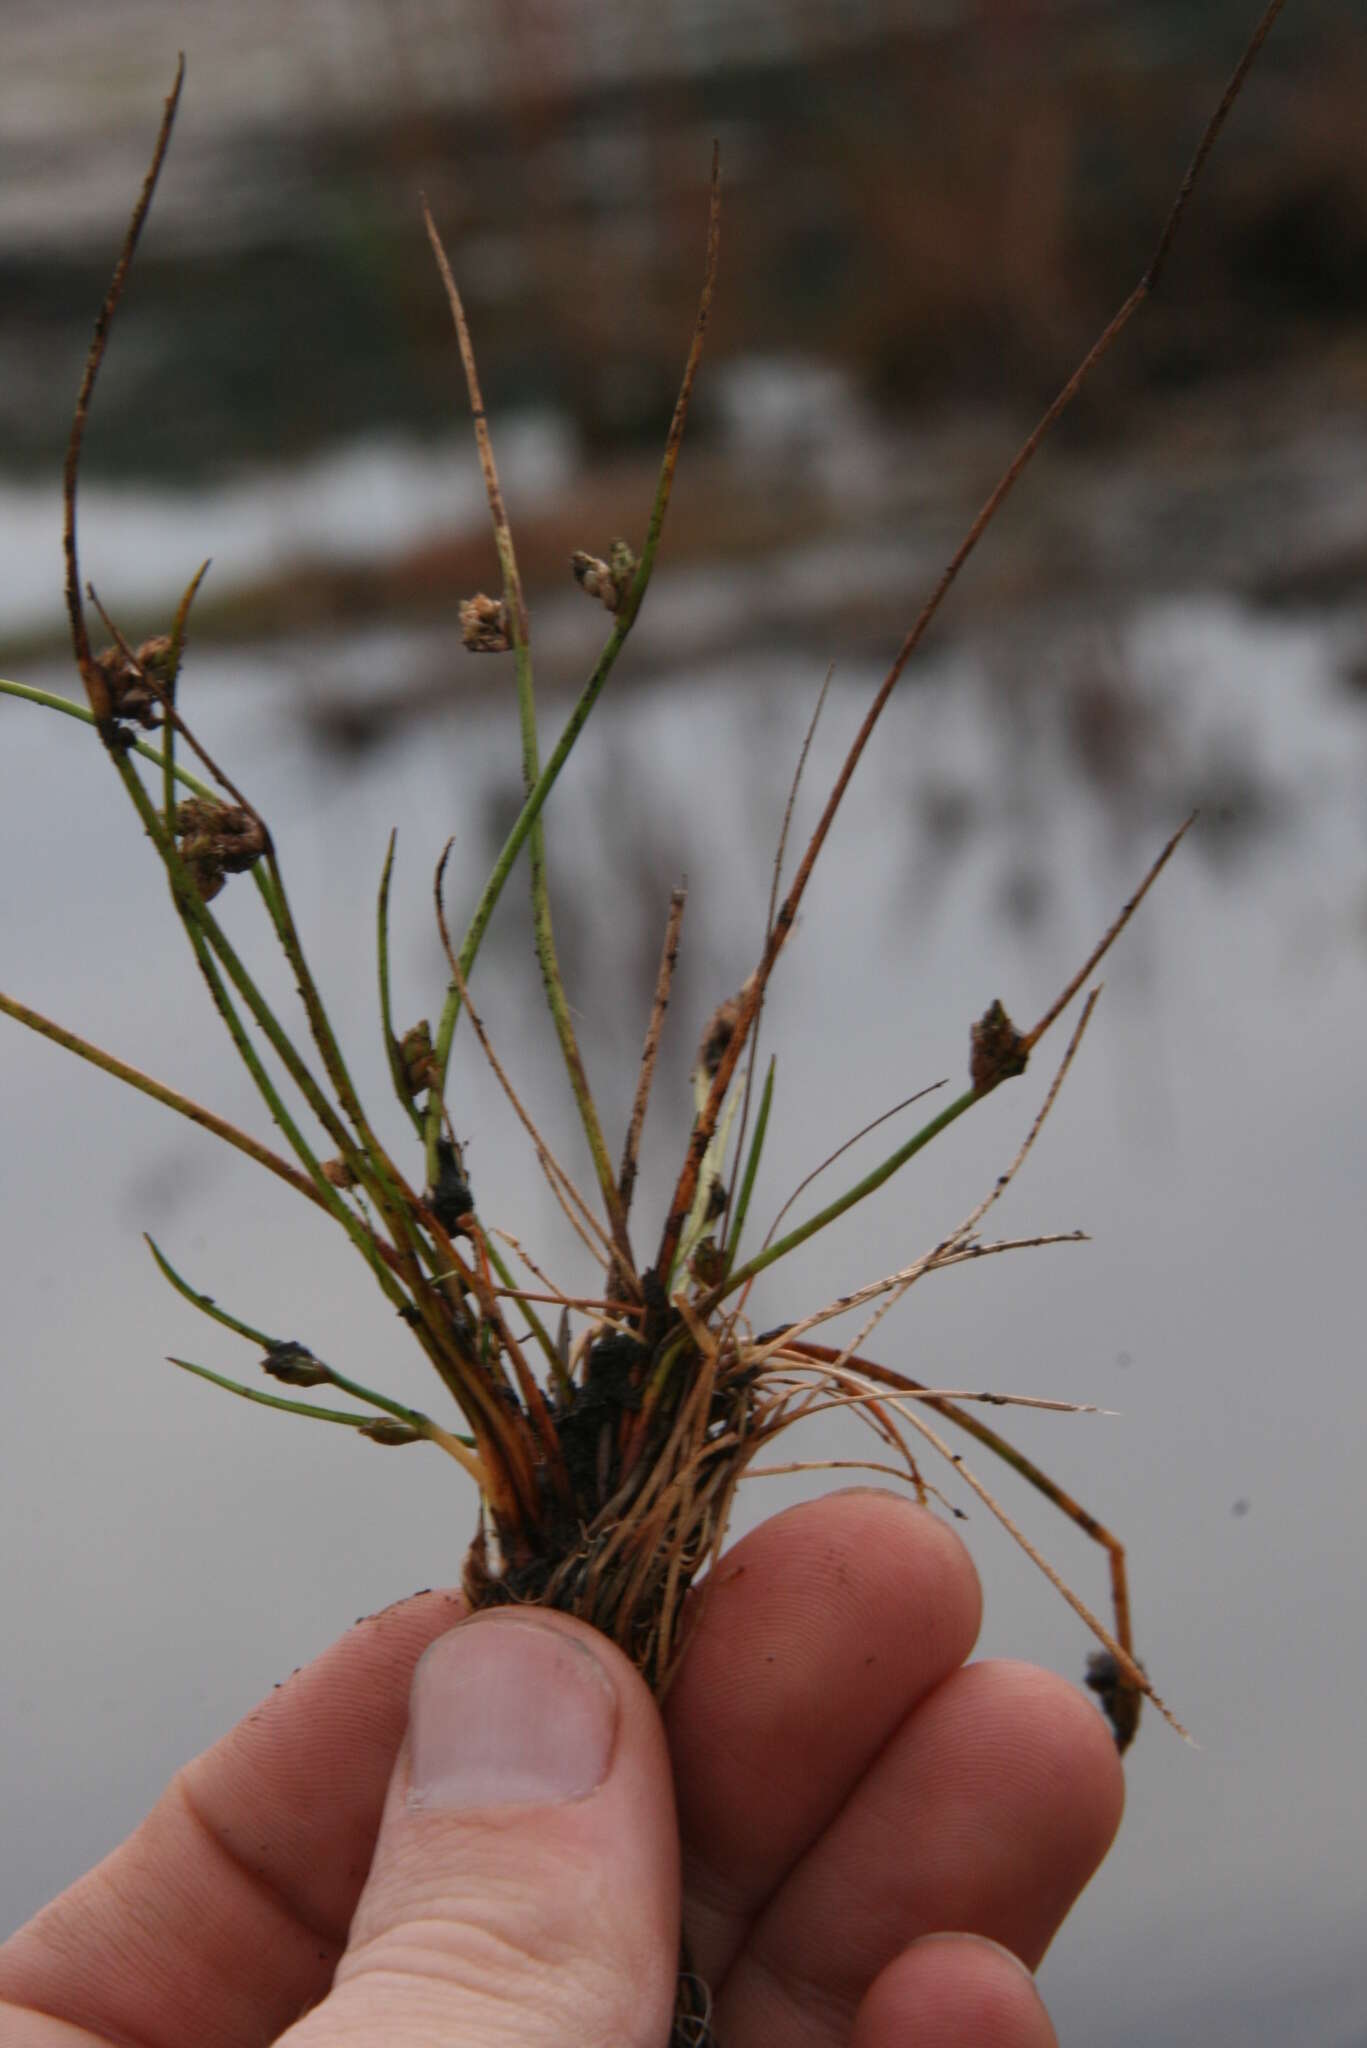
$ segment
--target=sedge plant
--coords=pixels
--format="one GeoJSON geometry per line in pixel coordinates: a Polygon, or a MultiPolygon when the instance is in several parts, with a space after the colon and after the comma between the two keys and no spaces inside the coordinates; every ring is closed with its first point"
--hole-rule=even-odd
{"type": "MultiPolygon", "coordinates": [[[[848,1407],[871,1429],[870,1467],[898,1473],[924,1501],[923,1455],[933,1450],[1024,1547],[1098,1639],[1089,1674],[1122,1749],[1133,1739],[1145,1697],[1169,1716],[1135,1655],[1123,1545],[975,1410],[1006,1396],[924,1385],[870,1355],[877,1324],[923,1276],[976,1259],[1081,1236],[985,1237],[986,1219],[1028,1154],[1071,1066],[1100,994],[1092,986],[1016,1156],[983,1200],[917,1259],[762,1331],[746,1315],[755,1278],[868,1198],[999,1086],[1024,1074],[1035,1048],[1083,989],[1183,837],[1179,827],[1075,976],[1028,1030],[994,1001],[970,1030],[967,1083],[869,1171],[803,1213],[807,1182],[758,1241],[751,1203],[774,1100],[775,1060],[761,1067],[756,1050],[768,988],[833,820],[886,703],[969,557],[1057,419],[1157,285],[1196,180],[1284,0],[1271,0],[1210,120],[1141,279],[1013,458],[931,591],[883,677],[791,875],[784,872],[790,796],[759,958],[741,988],[720,1003],[701,1037],[673,1194],[652,1228],[632,1212],[639,1150],[681,933],[685,894],[672,893],[626,1139],[614,1158],[581,1052],[556,948],[545,826],[547,802],[643,610],[658,553],[719,273],[720,181],[714,153],[703,287],[643,539],[572,558],[573,575],[608,619],[602,652],[544,759],[535,703],[532,629],[461,297],[431,212],[423,212],[463,366],[499,566],[499,589],[461,604],[464,646],[511,665],[517,702],[524,799],[459,942],[449,930],[442,888],[449,846],[436,867],[433,910],[450,973],[436,1022],[401,1029],[392,1009],[388,933],[394,838],[379,873],[375,923],[379,1019],[404,1145],[392,1145],[357,1092],[307,958],[269,821],[197,739],[185,715],[182,672],[192,608],[205,568],[192,575],[167,633],[131,646],[80,574],[77,489],[86,419],[130,265],[163,166],[185,75],[182,59],[91,343],[72,422],[64,474],[66,602],[83,703],[5,680],[0,689],[91,727],[164,870],[174,911],[212,1003],[286,1147],[281,1151],[5,994],[0,1010],[232,1145],[331,1219],[425,1355],[441,1385],[431,1413],[409,1406],[219,1304],[149,1239],[155,1266],[178,1293],[257,1354],[264,1385],[179,1357],[175,1366],[266,1408],[332,1425],[391,1448],[426,1444],[445,1454],[478,1492],[478,1528],[463,1568],[470,1603],[540,1602],[573,1613],[613,1637],[662,1697],[687,1641],[689,1590],[719,1554],[737,1488],[797,1420],[848,1407]],[[532,1154],[591,1260],[592,1285],[562,1286],[482,1211],[446,1106],[447,1071],[462,1018],[526,1132],[532,1154]],[[536,956],[590,1171],[576,1179],[530,1117],[485,1028],[472,993],[481,943],[504,887],[525,862],[536,956]],[[964,1461],[947,1430],[990,1450],[1106,1549],[1112,1612],[1106,1623],[1067,1585],[964,1461]],[[301,997],[301,1020],[282,1017],[212,907],[226,886],[256,890],[267,942],[279,948],[301,997]],[[855,1335],[839,1346],[820,1341],[825,1324],[864,1310],[855,1335]],[[99,614],[110,644],[93,652],[88,612],[99,614]]],[[[706,1991],[682,1970],[674,2042],[712,2041],[706,1991]]]]}

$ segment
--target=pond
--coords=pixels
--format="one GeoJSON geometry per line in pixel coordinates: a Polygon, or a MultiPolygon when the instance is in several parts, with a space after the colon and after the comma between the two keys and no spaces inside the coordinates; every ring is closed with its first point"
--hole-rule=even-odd
{"type": "MultiPolygon", "coordinates": [[[[1084,1227],[1092,1241],[997,1258],[919,1285],[878,1334],[888,1360],[928,1380],[1091,1403],[1113,1414],[1012,1417],[1009,1433],[1127,1542],[1141,1653],[1199,1749],[1148,1718],[1130,1762],[1126,1827],[1041,1976],[1061,2037],[1109,2048],[1358,2040],[1363,2028],[1358,1707],[1367,1678],[1358,1523],[1366,1416],[1358,1277],[1367,1184],[1367,602],[1367,454],[1356,341],[1344,340],[1317,385],[1248,362],[1224,384],[1143,389],[1130,430],[1065,439],[1026,483],[892,704],[826,850],[765,1012],[777,1107],[755,1204],[764,1221],[847,1135],[920,1085],[965,1071],[968,1026],[994,996],[1028,1021],[1076,968],[1187,808],[1203,816],[1105,971],[1105,995],[1066,1088],[1001,1218],[1012,1236],[1084,1227]]],[[[238,1374],[251,1363],[160,1284],[141,1232],[221,1302],[424,1405],[426,1374],[315,1218],[190,1128],[6,1023],[0,1072],[8,1387],[1,1520],[4,1930],[122,1836],[176,1766],[360,1613],[459,1571],[474,1501],[425,1451],[386,1452],[228,1401],[162,1362],[171,1351],[238,1374]]],[[[549,824],[559,942],[590,1072],[614,1141],[627,1113],[669,888],[688,876],[683,952],[636,1195],[642,1236],[662,1209],[686,1134],[696,1034],[756,958],[791,771],[829,660],[838,663],[797,809],[801,833],[921,594],[1031,416],[1023,396],[894,403],[878,380],[757,311],[741,281],[739,326],[709,368],[660,569],[634,640],[558,791],[549,824]]],[[[83,510],[83,562],[117,615],[151,631],[204,554],[216,558],[186,675],[187,714],[273,822],[306,941],[364,1095],[388,1097],[374,986],[374,894],[390,827],[399,826],[393,972],[403,1021],[434,1013],[444,983],[429,878],[449,834],[448,908],[459,927],[518,800],[515,718],[503,665],[461,653],[454,604],[492,574],[478,483],[447,380],[441,431],[381,403],[361,417],[329,387],[298,446],[272,448],[268,407],[225,455],[221,392],[174,470],[161,461],[184,385],[170,385],[154,463],[97,462],[83,510]]],[[[223,1047],[149,854],[90,735],[33,707],[0,699],[0,986],[220,1110],[265,1129],[223,1047]]],[[[567,550],[640,529],[652,474],[628,420],[615,441],[577,368],[544,374],[519,354],[495,423],[510,501],[525,529],[546,736],[558,730],[603,624],[564,572],[567,550]]],[[[907,1262],[968,1210],[1015,1153],[1053,1070],[1049,1049],[861,1210],[767,1276],[753,1307],[761,1325],[907,1262]]],[[[47,426],[0,478],[0,668],[62,691],[59,511],[47,426]]],[[[564,1283],[595,1284],[487,1072],[463,1039],[451,1099],[480,1203],[564,1283]]],[[[560,1151],[579,1158],[514,885],[482,954],[475,991],[511,1073],[560,1151]]],[[[982,1654],[1030,1657],[1079,1679],[1090,1643],[1076,1618],[946,1473],[987,1592],[982,1654]]],[[[213,189],[211,143],[244,164],[239,102],[253,76],[294,204],[310,155],[240,51],[207,94],[198,171],[152,275],[164,290],[213,189]]],[[[1103,1558],[1038,1500],[979,1461],[980,1473],[1088,1600],[1104,1605],[1103,1558]]],[[[558,275],[508,262],[464,222],[503,337],[558,275]]],[[[130,366],[105,454],[126,449],[159,370],[131,327],[130,366]]],[[[742,1525],[813,1489],[811,1475],[755,1481],[741,1498],[742,1525]]],[[[46,375],[48,327],[29,300],[28,388],[73,382],[46,375]]],[[[865,1439],[822,1426],[801,1454],[852,1456],[865,1439]]],[[[312,370],[299,356],[271,400],[283,412],[312,370]]],[[[222,899],[232,930],[252,929],[242,885],[222,899]]],[[[260,192],[241,186],[228,212],[250,222],[260,192]]]]}
{"type": "MultiPolygon", "coordinates": [[[[1355,1881],[1364,1816],[1343,1775],[1362,1667],[1354,1501],[1364,1410],[1355,1265],[1363,1202],[1362,721],[1336,682],[1335,632],[1319,620],[1277,625],[1214,598],[1146,607],[1114,635],[1118,659],[1213,733],[1237,725],[1249,767],[1304,802],[1250,841],[1200,828],[1117,953],[1086,1048],[1002,1223],[1012,1234],[1085,1226],[1094,1242],[999,1260],[918,1288],[879,1335],[889,1358],[929,1379],[1098,1403],[1118,1416],[1021,1419],[1011,1433],[1129,1542],[1140,1641],[1151,1670],[1202,1744],[1192,1753],[1153,1720],[1133,1756],[1128,1826],[1043,1981],[1066,2037],[1122,2041],[1113,2015],[1141,2012],[1169,2038],[1212,2039],[1252,1956],[1278,2014],[1338,2012],[1356,1973],[1355,1881]],[[1163,1953],[1165,1992],[1156,2012],[1151,1956],[1163,1953]]],[[[5,1582],[8,1857],[3,1917],[14,1921],[124,1831],[170,1768],[362,1610],[457,1570],[473,1506],[421,1452],[397,1459],[222,1400],[158,1362],[171,1350],[235,1372],[244,1365],[158,1283],[137,1234],[149,1229],[199,1286],[421,1403],[431,1395],[324,1230],[187,1129],[15,1030],[3,1063],[10,1467],[0,1517],[7,1556],[29,1560],[5,1582]]],[[[776,980],[766,1037],[778,1060],[776,1119],[759,1193],[766,1214],[847,1134],[922,1083],[963,1072],[968,1022],[998,993],[1023,1018],[1040,1011],[1130,890],[1157,836],[1048,773],[1002,778],[1004,744],[1049,757],[1047,699],[1003,725],[1000,680],[964,648],[944,653],[889,715],[776,980]]],[[[646,1146],[637,1215],[658,1213],[685,1133],[692,1036],[755,955],[788,775],[821,674],[812,656],[706,664],[610,702],[567,772],[552,836],[563,951],[591,1070],[615,1131],[625,1114],[667,887],[688,873],[684,963],[646,1146]]],[[[452,830],[451,906],[467,904],[515,788],[509,706],[500,694],[416,724],[358,765],[321,753],[267,650],[202,662],[192,684],[205,735],[276,823],[301,920],[363,1083],[385,1095],[370,957],[374,888],[389,824],[400,822],[395,969],[404,1014],[432,1013],[443,978],[430,917],[429,868],[452,830]]],[[[229,1114],[252,1115],[97,750],[64,722],[4,706],[6,982],[12,990],[229,1114]]],[[[1002,1094],[763,1290],[761,1323],[905,1262],[970,1206],[1012,1154],[1040,1097],[1043,1073],[1002,1094]]],[[[470,1042],[452,1098],[482,1207],[576,1286],[593,1284],[470,1042]]],[[[575,1149],[515,901],[501,913],[479,981],[483,1008],[516,1081],[567,1155],[575,1149]]],[[[1080,1676],[1085,1634],[972,1502],[968,1536],[988,1588],[984,1651],[1040,1658],[1080,1676]]],[[[1003,1479],[1001,1495],[1090,1598],[1104,1596],[1100,1556],[1003,1479]]],[[[834,686],[809,773],[817,791],[875,678],[856,664],[834,686]]],[[[312,647],[307,666],[334,678],[350,658],[401,675],[414,647],[312,647]]],[[[741,1508],[749,1520],[803,1489],[756,1480],[741,1508]]],[[[804,1455],[854,1454],[844,1433],[824,1432],[804,1455]]]]}

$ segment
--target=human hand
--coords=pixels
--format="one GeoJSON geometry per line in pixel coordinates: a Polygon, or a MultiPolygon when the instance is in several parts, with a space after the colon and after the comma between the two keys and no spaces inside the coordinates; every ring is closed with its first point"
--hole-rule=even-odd
{"type": "Polygon", "coordinates": [[[342,2047],[471,2048],[666,2048],[677,1972],[680,1868],[691,1962],[716,1992],[714,2023],[723,2048],[1049,2047],[1055,2036],[1023,1964],[1033,1968],[1112,1838],[1122,1803],[1120,1767],[1100,1715],[1063,1681],[1017,1663],[964,1666],[980,1617],[976,1574],[958,1538],[928,1513],[885,1493],[849,1492],[777,1516],[739,1542],[721,1564],[661,1722],[642,1682],[618,1651],[581,1624],[536,1610],[497,1610],[463,1624],[457,1595],[422,1594],[363,1622],[180,1773],[131,1838],[0,1949],[0,2035],[6,2048],[342,2047]]]}

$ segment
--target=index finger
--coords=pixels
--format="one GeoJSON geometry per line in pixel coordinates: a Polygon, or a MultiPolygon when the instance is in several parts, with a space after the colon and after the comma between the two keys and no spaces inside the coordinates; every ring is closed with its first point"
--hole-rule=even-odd
{"type": "Polygon", "coordinates": [[[703,1592],[700,1617],[666,1707],[683,1842],[688,1931],[695,1965],[715,1985],[725,1976],[753,1921],[801,1858],[837,1816],[876,1756],[913,1708],[964,1662],[976,1638],[982,1606],[977,1576],[965,1547],[945,1524],[901,1496],[869,1489],[842,1493],[783,1512],[751,1532],[724,1557],[703,1592]]]}
{"type": "Polygon", "coordinates": [[[178,1771],[153,1811],[128,1840],[0,1948],[0,2007],[25,2008],[33,2044],[70,2041],[67,2028],[167,2048],[192,2040],[206,2048],[242,2048],[276,2036],[327,1992],[370,1861],[386,1791],[405,1728],[412,1670],[426,1646],[465,1615],[465,1602],[454,1592],[417,1595],[366,1619],[277,1689],[217,1744],[178,1771]]]}

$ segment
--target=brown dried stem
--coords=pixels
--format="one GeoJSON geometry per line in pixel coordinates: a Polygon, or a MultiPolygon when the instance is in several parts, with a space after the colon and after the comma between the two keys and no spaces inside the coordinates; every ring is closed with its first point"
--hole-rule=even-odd
{"type": "MultiPolygon", "coordinates": [[[[805,767],[834,674],[834,663],[829,663],[814,707],[806,729],[785,804],[774,860],[765,926],[766,944],[773,927],[789,831],[805,767]]],[[[755,1080],[759,1062],[759,1034],[763,1005],[762,996],[752,1024],[753,1053],[746,1073],[743,1098],[722,1230],[734,1223],[736,1196],[745,1152],[755,1080]]]]}
{"type": "MultiPolygon", "coordinates": [[[[424,199],[423,214],[456,329],[503,582],[504,605],[515,659],[522,740],[524,790],[530,799],[541,774],[534,705],[529,622],[511,531],[500,487],[474,353],[462,301],[439,232],[424,199]]],[[[546,866],[544,823],[538,812],[527,833],[534,935],[546,998],[593,1162],[611,1229],[616,1267],[621,1280],[633,1294],[639,1287],[618,1190],[567,999],[556,949],[546,866]]]]}
{"type": "Polygon", "coordinates": [[[445,916],[442,895],[443,873],[455,840],[448,840],[434,875],[434,900],[440,940],[455,984],[483,1052],[508,1101],[531,1140],[548,1183],[559,1199],[571,1201],[583,1222],[575,1226],[581,1233],[585,1225],[602,1246],[598,1255],[611,1254],[611,1247],[602,1226],[566,1170],[561,1166],[520,1099],[493,1048],[487,1032],[470,999],[467,981],[453,946],[445,916]]]}
{"type": "MultiPolygon", "coordinates": [[[[325,1210],[329,1206],[310,1177],[247,1133],[214,1112],[7,995],[0,993],[0,1011],[132,1088],[160,1102],[252,1159],[295,1191],[325,1210]]],[[[395,1254],[392,1247],[377,1239],[376,1247],[392,1266],[395,1254]]]]}
{"type": "Polygon", "coordinates": [[[149,210],[169,144],[185,75],[184,53],[179,54],[172,88],[167,96],[153,154],[129,222],[106,296],[98,313],[75,406],[63,470],[63,542],[66,567],[65,596],[74,654],[100,734],[106,745],[113,743],[115,727],[110,687],[93,662],[82,600],[77,544],[77,490],[81,453],[91,397],[106,349],[111,322],[123,294],[131,262],[149,210]]]}
{"type": "Polygon", "coordinates": [[[706,1105],[697,1119],[664,1228],[655,1270],[669,1272],[693,1198],[700,1165],[776,961],[793,923],[810,875],[859,760],[897,682],[924,637],[961,570],[1051,429],[1123,332],[1157,283],[1200,173],[1285,0],[1270,0],[1199,142],[1143,275],[1016,453],[946,565],[893,660],[846,755],[787,894],[773,922],[760,962],[743,996],[736,1029],[717,1070],[706,1105]]]}
{"type": "MultiPolygon", "coordinates": [[[[613,628],[594,668],[504,844],[481,896],[460,950],[461,966],[468,975],[506,878],[603,689],[637,617],[649,583],[671,494],[676,464],[713,299],[719,254],[720,220],[719,156],[714,146],[705,271],[697,315],[654,496],[647,533],[636,574],[614,617],[613,628]]],[[[426,1138],[430,1167],[434,1161],[441,1116],[441,1095],[459,1008],[459,990],[451,983],[433,1044],[439,1081],[430,1096],[426,1116],[426,1138]]]]}
{"type": "Polygon", "coordinates": [[[1141,883],[1088,958],[1030,1032],[1022,1038],[1020,1050],[1023,1056],[1028,1055],[1118,939],[1196,819],[1197,813],[1192,812],[1168,841],[1149,869],[1141,883]]]}
{"type": "Polygon", "coordinates": [[[641,1063],[618,1178],[624,1221],[628,1214],[636,1180],[640,1141],[658,1054],[660,1038],[669,1001],[686,901],[686,889],[681,886],[672,891],[651,1010],[644,1041],[641,1063]]]}

